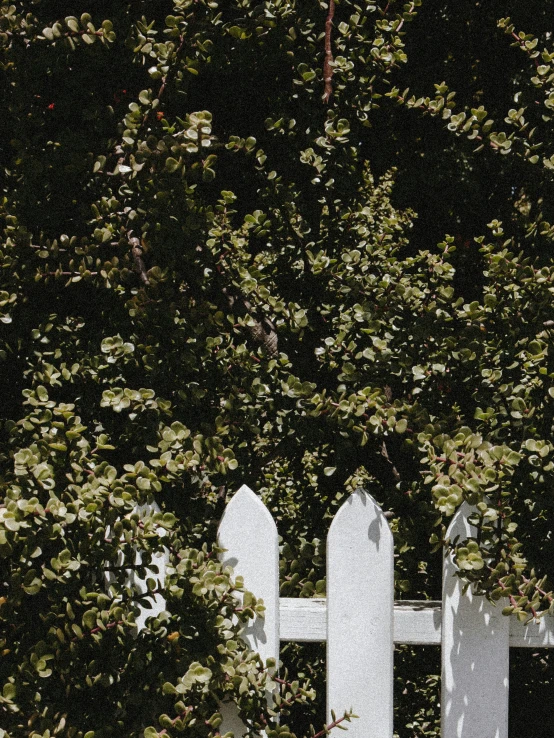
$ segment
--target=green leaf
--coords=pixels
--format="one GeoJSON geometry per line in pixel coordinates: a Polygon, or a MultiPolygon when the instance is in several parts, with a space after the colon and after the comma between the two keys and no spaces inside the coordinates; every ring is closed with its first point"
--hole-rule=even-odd
{"type": "Polygon", "coordinates": [[[88,610],[83,614],[82,619],[83,624],[85,628],[91,630],[96,627],[97,621],[97,615],[96,611],[92,610],[88,610]]]}
{"type": "Polygon", "coordinates": [[[79,23],[77,18],[73,16],[69,16],[65,18],[65,22],[68,28],[72,31],[76,33],[80,32],[80,28],[79,23]]]}
{"type": "Polygon", "coordinates": [[[181,166],[181,159],[177,160],[172,157],[168,157],[165,162],[165,168],[167,172],[173,173],[179,170],[181,166]]]}
{"type": "Polygon", "coordinates": [[[395,424],[394,429],[397,433],[401,434],[405,432],[407,428],[408,422],[405,418],[402,418],[395,424]]]}

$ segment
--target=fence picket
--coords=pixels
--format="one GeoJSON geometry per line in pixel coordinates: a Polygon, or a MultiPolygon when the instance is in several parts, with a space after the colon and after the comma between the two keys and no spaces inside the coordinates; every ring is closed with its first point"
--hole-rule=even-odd
{"type": "Polygon", "coordinates": [[[348,726],[348,738],[391,738],[393,729],[393,538],[386,519],[381,509],[364,490],[357,490],[342,506],[333,521],[329,531],[327,547],[327,612],[328,618],[327,647],[327,708],[330,721],[332,709],[339,718],[345,709],[352,708],[359,717],[348,726]]]}
{"type": "MultiPolygon", "coordinates": [[[[502,616],[500,603],[495,607],[483,597],[473,595],[470,589],[462,595],[463,584],[458,577],[454,576],[456,569],[452,556],[445,555],[443,571],[442,650],[442,738],[508,738],[508,708],[509,618],[502,616]]],[[[465,502],[454,517],[447,534],[453,540],[457,535],[463,540],[475,533],[467,519],[472,510],[465,502]]]]}
{"type": "MultiPolygon", "coordinates": [[[[158,570],[156,574],[150,567],[146,571],[146,578],[137,576],[135,572],[131,571],[128,578],[129,585],[135,588],[139,594],[144,594],[148,592],[147,582],[148,578],[153,578],[157,580],[159,589],[161,589],[165,580],[165,572],[168,561],[168,552],[166,548],[165,552],[158,552],[153,555],[151,563],[157,567],[158,570]]],[[[142,630],[145,626],[147,617],[157,616],[165,610],[166,602],[164,597],[159,593],[148,597],[149,606],[141,605],[139,615],[136,619],[136,624],[138,631],[142,630]]],[[[154,502],[136,506],[135,511],[142,517],[160,512],[159,506],[154,500],[154,502]]],[[[135,563],[138,564],[142,562],[142,558],[141,554],[138,550],[135,557],[135,563]]],[[[159,526],[156,531],[162,538],[165,534],[165,530],[159,526]]]]}
{"type": "MultiPolygon", "coordinates": [[[[126,586],[131,587],[139,596],[149,593],[147,582],[150,577],[158,582],[157,590],[162,590],[165,581],[166,567],[169,560],[169,553],[166,549],[152,554],[151,564],[157,568],[156,572],[150,567],[146,568],[144,575],[138,575],[136,571],[130,567],[126,577],[126,586]]],[[[138,632],[144,629],[148,618],[158,616],[165,610],[166,600],[159,591],[141,600],[138,605],[138,614],[135,620],[135,624],[138,632]]],[[[160,508],[156,501],[140,505],[136,505],[133,512],[138,514],[141,519],[153,514],[160,512],[160,508]]],[[[107,572],[104,576],[105,587],[109,591],[110,586],[116,579],[114,572],[107,572]]],[[[135,549],[133,565],[142,565],[142,555],[140,550],[135,549]]],[[[123,567],[124,557],[120,550],[116,564],[123,567]]],[[[166,531],[162,527],[158,526],[155,531],[162,537],[166,535],[166,531]]],[[[108,535],[112,535],[111,529],[108,527],[108,535]]]]}
{"type": "MultiPolygon", "coordinates": [[[[223,563],[233,567],[235,576],[243,576],[245,588],[264,601],[266,609],[264,618],[258,618],[244,631],[243,638],[250,648],[258,653],[265,662],[269,658],[279,659],[279,557],[277,528],[271,515],[263,503],[248,486],[243,485],[228,504],[221,521],[218,533],[218,541],[220,546],[227,550],[220,556],[223,563]]],[[[246,733],[246,726],[239,720],[235,704],[226,703],[220,707],[223,719],[220,732],[234,731],[235,738],[246,733]]]]}

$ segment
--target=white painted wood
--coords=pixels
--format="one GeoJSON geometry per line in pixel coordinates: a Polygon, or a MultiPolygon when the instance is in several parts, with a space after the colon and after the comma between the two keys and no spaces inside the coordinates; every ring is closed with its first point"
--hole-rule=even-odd
{"type": "Polygon", "coordinates": [[[394,644],[420,645],[441,645],[441,603],[432,601],[401,601],[395,603],[394,612],[394,644]]]}
{"type": "Polygon", "coordinates": [[[329,721],[333,709],[339,718],[346,709],[351,709],[360,717],[348,725],[348,738],[391,738],[393,711],[393,538],[386,519],[379,507],[365,491],[357,490],[342,506],[334,519],[329,532],[327,545],[328,621],[327,636],[327,708],[329,721]]]}
{"type": "Polygon", "coordinates": [[[232,702],[226,702],[224,703],[220,703],[218,709],[222,719],[220,727],[221,734],[224,735],[229,732],[233,733],[234,738],[246,735],[247,729],[244,723],[239,716],[236,704],[232,702]]]}
{"type": "MultiPolygon", "coordinates": [[[[454,574],[457,568],[449,552],[444,558],[443,579],[442,643],[442,738],[508,738],[509,619],[501,615],[503,605],[499,602],[495,607],[484,598],[473,595],[470,589],[462,595],[463,583],[454,574]]],[[[454,517],[447,534],[452,540],[459,536],[461,541],[475,533],[467,520],[472,509],[465,502],[454,517]]]]}
{"type": "Polygon", "coordinates": [[[533,621],[526,625],[512,617],[509,618],[510,624],[510,647],[550,648],[554,648],[554,617],[546,615],[538,623],[533,621]]]}
{"type": "MultiPolygon", "coordinates": [[[[160,589],[164,586],[166,565],[168,561],[168,550],[164,552],[158,552],[152,556],[152,563],[157,567],[158,571],[156,574],[150,567],[146,571],[146,578],[139,577],[134,571],[129,574],[129,583],[141,594],[148,592],[147,583],[147,579],[152,578],[156,580],[157,584],[156,589],[160,589]]],[[[136,619],[136,623],[138,631],[142,630],[145,627],[146,619],[153,616],[157,616],[165,610],[166,600],[161,594],[158,593],[147,598],[150,604],[149,608],[141,606],[141,610],[140,614],[136,619]]],[[[142,517],[152,515],[160,511],[159,505],[155,502],[135,507],[135,511],[142,517]]],[[[141,551],[137,551],[135,559],[135,563],[140,564],[142,560],[141,551]]],[[[166,535],[166,531],[161,527],[157,527],[156,532],[162,537],[166,535]]]]}
{"type": "Polygon", "coordinates": [[[280,597],[280,640],[298,642],[323,642],[327,640],[327,602],[325,598],[302,599],[296,598],[284,598],[280,597]]]}
{"type": "MultiPolygon", "coordinates": [[[[156,589],[161,589],[165,581],[165,573],[169,555],[167,549],[163,552],[158,552],[152,556],[152,564],[157,567],[157,573],[150,567],[146,569],[146,577],[141,577],[133,570],[129,568],[125,583],[131,587],[139,594],[144,594],[148,593],[147,581],[150,577],[157,582],[156,589]]],[[[147,618],[160,615],[165,609],[166,601],[162,594],[156,593],[144,599],[141,603],[148,601],[149,607],[139,604],[139,613],[135,621],[138,633],[144,629],[147,618]]],[[[138,513],[141,519],[161,511],[158,504],[154,501],[151,503],[135,506],[133,513],[138,513]]],[[[116,579],[114,572],[107,572],[105,576],[105,583],[107,590],[116,579]]],[[[139,549],[135,550],[134,564],[141,564],[143,558],[139,549]]],[[[122,567],[124,562],[123,555],[119,552],[116,564],[122,567]]],[[[166,535],[166,531],[161,527],[157,527],[156,532],[162,537],[166,535]]],[[[112,535],[109,528],[106,535],[112,535]]]]}
{"type": "MultiPolygon", "coordinates": [[[[259,598],[263,599],[266,609],[264,618],[257,617],[249,627],[244,630],[243,639],[253,651],[258,652],[264,662],[270,657],[278,661],[279,655],[279,600],[278,537],[276,525],[267,508],[249,487],[243,485],[228,504],[221,521],[218,533],[218,544],[227,551],[221,554],[221,561],[226,565],[233,567],[234,575],[243,577],[245,588],[259,598]]],[[[239,719],[234,704],[221,705],[223,720],[219,732],[234,731],[235,738],[246,733],[246,728],[239,719]]]]}
{"type": "MultiPolygon", "coordinates": [[[[394,643],[414,645],[441,645],[441,602],[433,601],[399,601],[394,603],[394,643]]],[[[327,640],[327,602],[325,598],[302,599],[280,597],[280,640],[298,642],[323,642],[327,640]]]]}
{"type": "Polygon", "coordinates": [[[244,632],[243,637],[251,649],[259,653],[264,661],[268,658],[278,658],[279,648],[279,627],[278,620],[279,604],[278,535],[275,523],[269,512],[263,503],[249,487],[243,485],[230,501],[222,518],[218,533],[218,544],[227,551],[221,554],[222,564],[233,567],[234,576],[243,578],[245,588],[257,597],[263,599],[266,610],[264,618],[257,618],[252,625],[244,632]]]}
{"type": "MultiPolygon", "coordinates": [[[[442,603],[438,601],[404,601],[394,602],[394,644],[441,646],[441,635],[442,603]]],[[[285,642],[325,642],[327,638],[327,602],[325,598],[302,599],[280,597],[280,641],[285,642]]],[[[554,617],[546,616],[537,623],[533,621],[526,625],[513,618],[508,618],[510,631],[509,642],[510,647],[525,648],[554,648],[554,617]]]]}

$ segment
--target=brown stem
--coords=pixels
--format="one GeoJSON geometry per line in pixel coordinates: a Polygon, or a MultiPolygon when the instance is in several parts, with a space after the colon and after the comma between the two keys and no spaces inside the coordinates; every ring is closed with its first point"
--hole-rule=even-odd
{"type": "Polygon", "coordinates": [[[312,738],[321,738],[325,735],[327,735],[329,731],[336,727],[346,719],[347,719],[345,714],[344,716],[336,720],[329,724],[322,730],[315,734],[312,738]]]}
{"type": "MultiPolygon", "coordinates": [[[[169,80],[175,72],[176,63],[184,47],[185,41],[185,36],[181,35],[179,41],[180,42],[175,52],[174,60],[174,64],[162,79],[157,95],[158,104],[163,94],[169,80]]],[[[138,132],[139,133],[148,121],[153,108],[149,107],[145,113],[140,124],[138,132]]],[[[123,164],[127,159],[129,154],[127,153],[119,157],[117,164],[119,165],[123,164]]],[[[116,148],[116,153],[122,153],[119,144],[116,148]],[[121,151],[117,151],[118,147],[121,151]]],[[[145,284],[149,284],[149,282],[145,282],[145,284]]]]}
{"type": "MultiPolygon", "coordinates": [[[[551,603],[553,602],[553,599],[550,593],[548,593],[541,588],[536,585],[533,585],[536,590],[551,603]]],[[[525,584],[529,584],[530,580],[524,577],[522,577],[523,580],[525,584]]]]}
{"type": "MultiPolygon", "coordinates": [[[[249,314],[255,321],[254,325],[246,326],[252,338],[258,343],[263,344],[271,357],[275,358],[279,356],[278,343],[278,337],[274,326],[270,319],[263,315],[257,315],[257,311],[240,291],[233,291],[226,288],[221,289],[226,298],[230,308],[238,311],[239,315],[244,315],[249,314]]],[[[260,360],[251,354],[251,358],[259,364],[260,360]]]]}
{"type": "Polygon", "coordinates": [[[394,463],[390,458],[386,444],[385,440],[383,440],[381,448],[381,454],[385,459],[391,467],[391,471],[394,478],[397,483],[401,481],[401,477],[394,463]]]}
{"type": "MultiPolygon", "coordinates": [[[[115,622],[113,621],[106,624],[105,627],[107,629],[111,629],[115,627],[124,623],[124,621],[120,620],[122,621],[117,621],[115,622]]],[[[89,634],[95,634],[103,630],[101,627],[95,627],[89,631],[89,634]]]]}
{"type": "MultiPolygon", "coordinates": [[[[105,629],[111,629],[125,623],[122,619],[119,621],[113,621],[109,622],[105,625],[105,629]]],[[[97,633],[104,629],[104,628],[100,627],[95,627],[88,631],[84,632],[83,637],[86,635],[92,635],[97,633]]],[[[80,639],[78,637],[74,637],[71,642],[76,642],[80,639]]]]}
{"type": "MultiPolygon", "coordinates": [[[[160,100],[166,88],[166,86],[170,76],[170,71],[174,70],[173,66],[169,72],[163,77],[160,87],[157,94],[157,99],[160,100]]],[[[175,55],[175,59],[178,59],[183,49],[185,41],[185,37],[183,34],[180,38],[180,43],[176,50],[175,55]]]]}
{"type": "Polygon", "coordinates": [[[142,257],[142,250],[140,247],[140,242],[138,238],[132,235],[132,232],[128,232],[128,238],[135,263],[135,267],[140,276],[142,281],[147,286],[151,285],[150,284],[142,257]]]}
{"type": "MultiPolygon", "coordinates": [[[[522,50],[529,55],[529,52],[527,48],[526,49],[525,41],[518,36],[515,32],[513,32],[509,35],[511,35],[519,45],[522,50]]],[[[535,57],[529,57],[532,58],[536,67],[540,66],[539,65],[539,60],[535,57]]]]}
{"type": "Polygon", "coordinates": [[[332,86],[333,68],[332,64],[333,60],[331,41],[332,24],[335,10],[335,0],[329,0],[329,5],[328,14],[325,25],[325,57],[323,69],[324,81],[324,91],[323,100],[326,105],[329,101],[333,90],[332,86]]]}
{"type": "MultiPolygon", "coordinates": [[[[172,720],[172,726],[180,719],[182,719],[186,717],[190,712],[194,711],[194,706],[187,706],[184,711],[180,713],[177,717],[172,720]]],[[[163,728],[158,734],[159,736],[164,735],[168,732],[166,728],[163,728]]]]}

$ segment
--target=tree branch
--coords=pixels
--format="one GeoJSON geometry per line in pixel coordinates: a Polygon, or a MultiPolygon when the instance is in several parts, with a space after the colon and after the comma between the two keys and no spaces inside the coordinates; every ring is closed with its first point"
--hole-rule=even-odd
{"type": "Polygon", "coordinates": [[[329,101],[333,90],[332,86],[333,68],[332,64],[333,60],[331,41],[332,24],[335,10],[335,0],[329,0],[329,5],[328,14],[325,25],[325,57],[323,69],[324,83],[324,91],[323,100],[326,105],[329,101]]]}
{"type": "Polygon", "coordinates": [[[258,343],[264,345],[269,354],[272,358],[276,358],[279,354],[278,347],[278,337],[274,326],[270,319],[262,315],[258,315],[255,309],[242,293],[238,291],[234,292],[227,288],[223,288],[222,291],[226,298],[230,308],[236,308],[240,314],[244,315],[249,314],[255,321],[255,325],[246,326],[252,338],[258,343]]]}
{"type": "Polygon", "coordinates": [[[142,257],[142,250],[140,247],[140,242],[138,238],[132,235],[130,230],[127,235],[131,248],[132,255],[135,263],[135,269],[139,274],[143,283],[148,287],[150,284],[142,257]]]}

